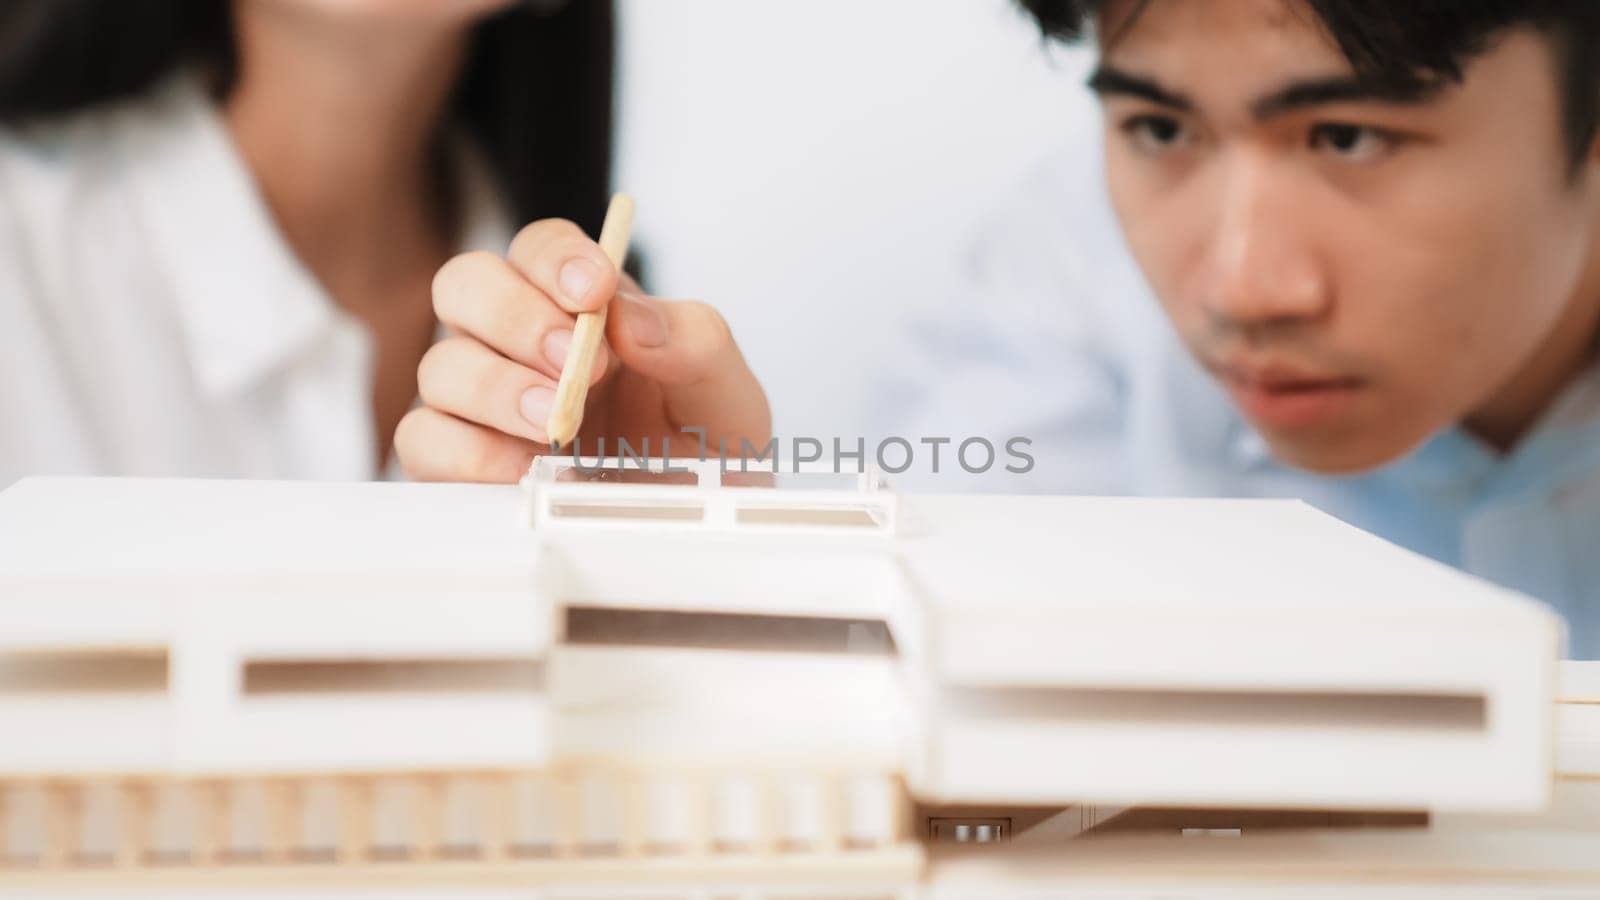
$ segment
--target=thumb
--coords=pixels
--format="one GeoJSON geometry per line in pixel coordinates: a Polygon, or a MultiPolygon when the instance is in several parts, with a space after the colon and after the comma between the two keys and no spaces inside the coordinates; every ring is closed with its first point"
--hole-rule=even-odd
{"type": "Polygon", "coordinates": [[[706,428],[709,435],[744,436],[764,440],[771,435],[770,413],[765,395],[742,355],[723,316],[711,305],[692,301],[667,301],[624,288],[618,291],[608,313],[607,338],[620,363],[661,385],[669,419],[677,426],[706,428]]]}

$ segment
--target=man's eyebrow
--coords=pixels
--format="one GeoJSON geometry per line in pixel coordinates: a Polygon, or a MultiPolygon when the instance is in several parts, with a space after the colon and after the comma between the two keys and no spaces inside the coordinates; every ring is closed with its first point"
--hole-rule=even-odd
{"type": "MultiPolygon", "coordinates": [[[[1427,103],[1439,94],[1449,83],[1447,79],[1421,77],[1401,80],[1349,75],[1338,75],[1293,82],[1264,96],[1251,105],[1252,114],[1259,121],[1265,121],[1290,112],[1334,104],[1367,102],[1409,106],[1427,103]]],[[[1121,96],[1137,98],[1184,112],[1194,111],[1194,103],[1187,95],[1164,86],[1152,78],[1127,72],[1102,63],[1089,78],[1088,87],[1100,97],[1121,96]]]]}
{"type": "Polygon", "coordinates": [[[1434,98],[1448,83],[1443,79],[1414,78],[1401,81],[1358,76],[1336,76],[1294,82],[1252,103],[1252,114],[1260,122],[1294,111],[1340,103],[1371,102],[1394,105],[1421,105],[1434,98]]]}
{"type": "Polygon", "coordinates": [[[1096,69],[1087,82],[1089,88],[1100,97],[1125,96],[1141,99],[1180,111],[1193,111],[1193,102],[1183,94],[1167,89],[1152,79],[1130,73],[1102,64],[1096,69]]]}

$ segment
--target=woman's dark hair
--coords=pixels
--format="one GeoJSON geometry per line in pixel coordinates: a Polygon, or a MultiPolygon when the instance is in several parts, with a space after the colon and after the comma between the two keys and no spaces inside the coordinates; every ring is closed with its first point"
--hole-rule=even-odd
{"type": "MultiPolygon", "coordinates": [[[[1402,88],[1415,88],[1436,80],[1460,80],[1467,61],[1487,49],[1494,38],[1503,30],[1522,25],[1537,27],[1552,37],[1560,54],[1567,135],[1575,163],[1590,149],[1600,129],[1600,0],[1284,0],[1312,12],[1360,74],[1402,88]]],[[[1105,4],[1104,0],[1017,0],[1038,21],[1046,36],[1073,41],[1085,35],[1090,20],[1105,4]]],[[[1140,0],[1136,15],[1150,0],[1140,0]]]]}
{"type": "MultiPolygon", "coordinates": [[[[567,0],[563,3],[521,4],[477,25],[466,67],[452,102],[454,119],[474,135],[490,159],[518,223],[554,216],[569,218],[596,234],[606,207],[611,158],[615,38],[613,0],[567,0]]],[[[198,63],[214,73],[224,91],[235,74],[235,56],[229,0],[0,0],[0,121],[11,122],[58,115],[135,96],[181,66],[198,63]]]]}

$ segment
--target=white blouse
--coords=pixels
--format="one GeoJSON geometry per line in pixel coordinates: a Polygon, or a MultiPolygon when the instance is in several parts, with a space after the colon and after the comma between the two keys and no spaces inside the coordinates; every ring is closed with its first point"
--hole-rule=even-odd
{"type": "MultiPolygon", "coordinates": [[[[377,471],[372,410],[373,347],[365,327],[338,307],[287,246],[199,79],[181,74],[138,100],[20,129],[0,129],[0,490],[26,474],[71,474],[365,480],[389,474],[377,471]]],[[[470,152],[460,152],[466,248],[505,252],[513,229],[484,164],[470,152]]]]}

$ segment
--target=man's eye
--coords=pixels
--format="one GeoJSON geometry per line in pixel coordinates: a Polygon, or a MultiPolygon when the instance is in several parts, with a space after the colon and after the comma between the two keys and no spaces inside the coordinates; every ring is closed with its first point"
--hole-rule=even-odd
{"type": "Polygon", "coordinates": [[[1330,153],[1346,161],[1361,162],[1376,159],[1393,149],[1397,142],[1391,134],[1371,127],[1337,124],[1320,124],[1312,129],[1310,142],[1313,149],[1330,153]]]}
{"type": "Polygon", "coordinates": [[[1142,115],[1130,118],[1122,124],[1121,129],[1134,143],[1140,151],[1154,155],[1189,143],[1190,135],[1181,122],[1174,118],[1165,116],[1142,115]]]}

